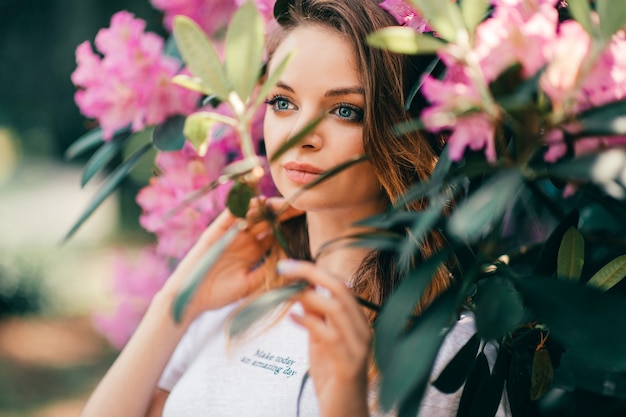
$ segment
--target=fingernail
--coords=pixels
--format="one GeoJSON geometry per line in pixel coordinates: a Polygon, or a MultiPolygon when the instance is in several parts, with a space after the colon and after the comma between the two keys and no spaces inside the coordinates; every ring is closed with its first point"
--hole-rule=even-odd
{"type": "Polygon", "coordinates": [[[277,262],[276,269],[279,274],[287,274],[298,268],[299,262],[295,260],[291,259],[284,259],[277,262]]]}

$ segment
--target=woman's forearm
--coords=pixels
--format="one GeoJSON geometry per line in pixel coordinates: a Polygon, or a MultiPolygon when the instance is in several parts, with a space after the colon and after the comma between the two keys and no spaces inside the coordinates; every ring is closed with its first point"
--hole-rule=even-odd
{"type": "Polygon", "coordinates": [[[160,292],[153,300],[141,323],[130,340],[88,400],[82,412],[81,417],[113,416],[120,417],[141,417],[145,416],[152,400],[158,381],[163,370],[185,331],[186,326],[175,324],[171,316],[172,295],[166,292],[160,292]]]}

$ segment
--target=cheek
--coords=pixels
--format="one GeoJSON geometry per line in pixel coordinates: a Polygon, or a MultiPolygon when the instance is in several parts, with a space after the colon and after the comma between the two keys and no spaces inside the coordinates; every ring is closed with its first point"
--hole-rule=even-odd
{"type": "Polygon", "coordinates": [[[285,123],[280,123],[278,118],[268,110],[265,116],[263,127],[264,139],[267,156],[270,158],[280,146],[289,133],[286,128],[285,123]]]}

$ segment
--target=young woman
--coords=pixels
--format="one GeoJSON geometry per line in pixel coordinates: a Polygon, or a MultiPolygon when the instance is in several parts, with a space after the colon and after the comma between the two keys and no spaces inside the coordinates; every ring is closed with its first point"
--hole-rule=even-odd
{"type": "MultiPolygon", "coordinates": [[[[279,21],[281,25],[269,42],[269,73],[293,49],[296,55],[266,99],[265,142],[270,157],[285,140],[323,113],[325,117],[308,136],[273,163],[270,171],[280,193],[287,198],[325,171],[358,155],[369,154],[369,161],[354,166],[296,197],[284,218],[292,253],[301,260],[283,259],[278,263],[277,272],[286,280],[303,279],[312,284],[284,316],[269,317],[261,330],[245,340],[227,341],[224,334],[225,322],[247,296],[260,290],[266,278],[275,275],[270,264],[257,265],[274,242],[269,224],[259,222],[242,231],[208,275],[187,309],[182,324],[176,325],[171,318],[172,300],[202,254],[236,221],[234,217],[226,211],[209,227],[154,300],[138,329],[87,403],[81,416],[296,416],[301,382],[308,369],[311,377],[302,394],[300,416],[377,416],[374,384],[370,380],[371,317],[355,301],[354,294],[382,304],[398,279],[393,253],[339,245],[316,256],[325,243],[358,231],[355,221],[381,212],[413,183],[428,176],[437,159],[429,142],[417,133],[395,136],[392,126],[412,116],[403,110],[405,95],[419,74],[412,59],[365,46],[364,38],[371,32],[396,23],[374,0],[295,0],[279,21]]],[[[459,397],[443,395],[429,388],[420,414],[424,416],[455,416],[459,397]]],[[[461,320],[447,339],[437,364],[440,369],[473,333],[471,320],[461,320]]],[[[423,300],[426,304],[450,283],[447,271],[441,270],[423,300]]],[[[284,201],[259,199],[253,203],[248,216],[253,217],[265,204],[277,209],[284,201]]],[[[421,249],[423,256],[431,253],[437,245],[434,236],[421,249]]],[[[423,203],[416,203],[410,210],[421,210],[423,203]]]]}

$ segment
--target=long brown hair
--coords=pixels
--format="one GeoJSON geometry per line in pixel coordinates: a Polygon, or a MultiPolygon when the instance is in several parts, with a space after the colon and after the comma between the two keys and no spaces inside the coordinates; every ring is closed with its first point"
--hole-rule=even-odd
{"type": "MultiPolygon", "coordinates": [[[[270,58],[284,37],[297,27],[304,25],[319,25],[333,29],[344,36],[352,44],[365,93],[363,132],[364,149],[390,204],[396,203],[412,184],[427,179],[431,173],[437,160],[436,153],[440,145],[436,138],[426,136],[416,131],[400,135],[394,134],[394,126],[415,116],[420,110],[420,102],[414,102],[412,108],[405,112],[404,105],[407,94],[418,78],[424,65],[419,58],[396,54],[380,49],[369,47],[365,41],[368,34],[385,27],[398,24],[389,14],[379,7],[377,0],[295,0],[290,2],[287,10],[279,18],[279,27],[271,34],[268,45],[268,54],[270,58]]],[[[352,280],[356,292],[366,297],[372,302],[382,304],[401,277],[394,251],[371,251],[364,260],[352,280]]],[[[293,255],[302,259],[311,259],[305,218],[298,218],[287,223],[284,228],[293,255]]],[[[450,284],[449,273],[445,267],[436,274],[420,305],[425,306],[450,284]]],[[[434,232],[422,242],[416,262],[431,255],[442,243],[442,238],[434,232]]],[[[420,211],[425,209],[427,201],[414,201],[405,207],[410,211],[420,211]]]]}

